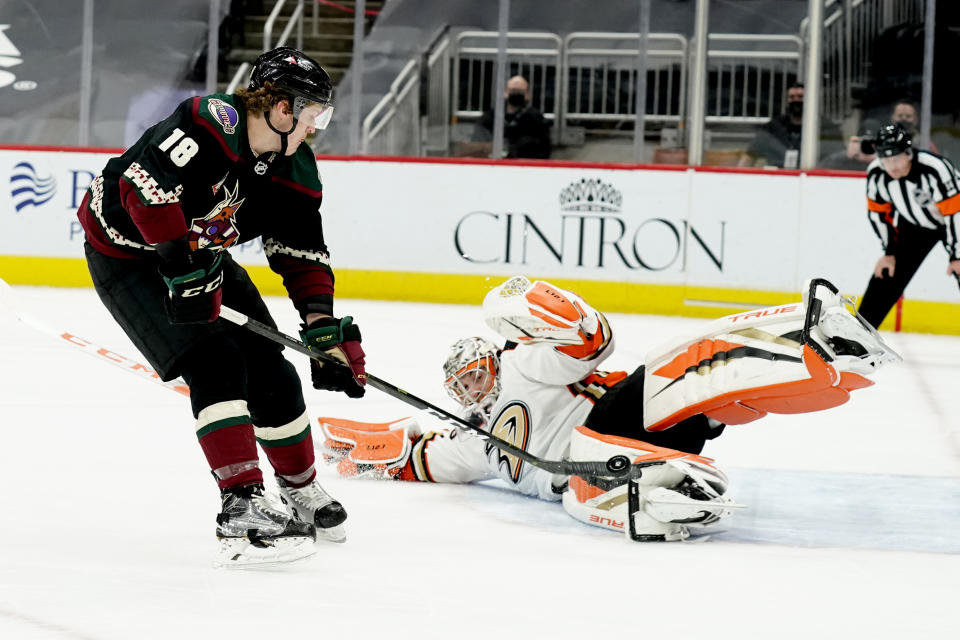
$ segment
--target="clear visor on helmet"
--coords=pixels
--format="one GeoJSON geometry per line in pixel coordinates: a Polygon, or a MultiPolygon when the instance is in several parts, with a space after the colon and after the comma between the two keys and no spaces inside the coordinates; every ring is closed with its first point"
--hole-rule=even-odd
{"type": "Polygon", "coordinates": [[[334,108],[332,105],[326,105],[310,102],[306,99],[302,97],[296,97],[294,100],[293,112],[294,118],[299,121],[303,121],[309,126],[317,130],[322,130],[326,128],[331,120],[334,108]]]}

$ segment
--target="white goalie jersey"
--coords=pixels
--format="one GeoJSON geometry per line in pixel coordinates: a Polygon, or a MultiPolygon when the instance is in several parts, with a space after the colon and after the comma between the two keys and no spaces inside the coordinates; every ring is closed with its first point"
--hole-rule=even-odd
{"type": "Polygon", "coordinates": [[[680,540],[690,535],[690,527],[710,525],[740,508],[727,494],[728,481],[713,461],[683,448],[670,449],[654,436],[697,416],[725,424],[745,424],[771,413],[787,414],[820,411],[846,403],[851,392],[874,384],[867,378],[883,365],[901,360],[874,329],[855,313],[853,303],[826,280],[814,279],[806,283],[801,302],[726,316],[704,326],[702,334],[678,339],[648,352],[644,365],[628,377],[625,372],[603,373],[596,369],[613,352],[613,334],[605,317],[576,295],[547,283],[516,277],[493,289],[482,303],[486,323],[509,342],[502,352],[483,338],[465,338],[454,344],[444,366],[445,386],[454,399],[475,412],[482,406],[482,427],[464,425],[451,431],[423,434],[412,417],[378,425],[334,418],[321,418],[325,460],[336,463],[340,475],[463,484],[497,477],[522,494],[562,503],[568,514],[585,523],[626,533],[632,540],[680,540]],[[643,473],[629,478],[554,476],[495,446],[497,441],[541,460],[604,461],[620,455],[643,467],[643,473]],[[604,429],[624,419],[632,421],[642,418],[642,432],[627,437],[604,429]],[[624,410],[611,411],[611,403],[626,402],[624,410]]]}
{"type": "MultiPolygon", "coordinates": [[[[614,345],[612,332],[606,318],[576,295],[541,282],[532,283],[532,291],[541,295],[534,310],[550,320],[529,320],[529,302],[515,313],[504,305],[511,300],[501,294],[509,282],[489,293],[483,305],[488,324],[517,346],[503,350],[500,356],[501,392],[491,407],[484,429],[519,448],[544,459],[558,460],[566,455],[574,427],[584,424],[595,402],[609,386],[625,377],[625,373],[606,374],[595,370],[612,352],[614,345]]],[[[464,482],[500,478],[521,493],[549,500],[559,500],[566,477],[554,477],[495,447],[468,431],[459,429],[444,433],[426,434],[413,448],[411,466],[418,479],[436,482],[464,482]]]]}

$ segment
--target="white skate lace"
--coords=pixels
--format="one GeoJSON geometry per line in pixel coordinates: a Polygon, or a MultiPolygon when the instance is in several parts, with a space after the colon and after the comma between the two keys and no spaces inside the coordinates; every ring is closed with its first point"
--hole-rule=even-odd
{"type": "Polygon", "coordinates": [[[260,511],[269,516],[279,519],[287,519],[290,517],[281,506],[273,502],[268,494],[260,495],[259,496],[255,495],[252,498],[253,503],[260,511]]]}
{"type": "Polygon", "coordinates": [[[317,482],[313,480],[310,484],[303,487],[287,489],[292,498],[302,507],[316,511],[333,502],[333,498],[323,490],[317,482]]]}
{"type": "Polygon", "coordinates": [[[226,507],[225,512],[230,515],[225,521],[219,524],[218,529],[221,535],[232,536],[242,536],[250,529],[255,529],[266,535],[279,533],[290,519],[289,515],[272,503],[267,495],[260,495],[253,493],[246,504],[241,500],[237,500],[231,505],[226,507]]]}

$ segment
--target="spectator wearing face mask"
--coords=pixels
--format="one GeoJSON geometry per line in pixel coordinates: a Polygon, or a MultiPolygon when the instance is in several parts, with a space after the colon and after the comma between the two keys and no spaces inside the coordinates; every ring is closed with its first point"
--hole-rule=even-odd
{"type": "MultiPolygon", "coordinates": [[[[867,120],[861,126],[859,135],[850,137],[845,152],[833,154],[818,166],[822,168],[837,169],[862,170],[877,157],[876,153],[864,153],[871,148],[869,141],[873,136],[873,132],[878,130],[878,123],[867,120]],[[868,144],[863,143],[864,138],[868,138],[868,144]]],[[[900,124],[913,140],[919,136],[919,111],[915,103],[908,99],[902,99],[895,102],[891,109],[889,118],[891,124],[900,124]]],[[[935,153],[940,153],[937,147],[931,139],[926,149],[935,153]]]]}
{"type": "MultiPolygon", "coordinates": [[[[799,165],[804,99],[804,84],[795,83],[788,88],[785,113],[770,120],[762,126],[755,137],[739,160],[739,166],[772,166],[780,168],[797,169],[799,165]]],[[[825,119],[821,124],[820,158],[823,159],[835,152],[842,150],[842,136],[838,127],[825,119]]]]}
{"type": "MultiPolygon", "coordinates": [[[[531,105],[529,82],[523,77],[518,75],[510,78],[506,86],[504,97],[506,102],[504,114],[504,149],[506,158],[521,158],[548,159],[551,153],[550,126],[541,112],[531,105]]],[[[482,155],[489,156],[494,127],[494,111],[491,109],[484,113],[475,128],[472,136],[474,143],[468,143],[472,151],[465,155],[482,155]]]]}

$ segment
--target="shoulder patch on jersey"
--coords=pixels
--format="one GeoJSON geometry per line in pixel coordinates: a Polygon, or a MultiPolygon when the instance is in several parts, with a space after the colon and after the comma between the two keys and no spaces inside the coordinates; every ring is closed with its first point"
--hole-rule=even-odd
{"type": "Polygon", "coordinates": [[[245,125],[244,111],[234,104],[234,97],[226,94],[214,94],[197,98],[193,110],[194,120],[203,126],[220,141],[222,145],[238,158],[240,154],[239,147],[245,125]]]}
{"type": "Polygon", "coordinates": [[[214,119],[223,129],[226,134],[234,134],[239,121],[239,113],[233,105],[218,98],[209,98],[207,101],[207,109],[214,119]]]}

